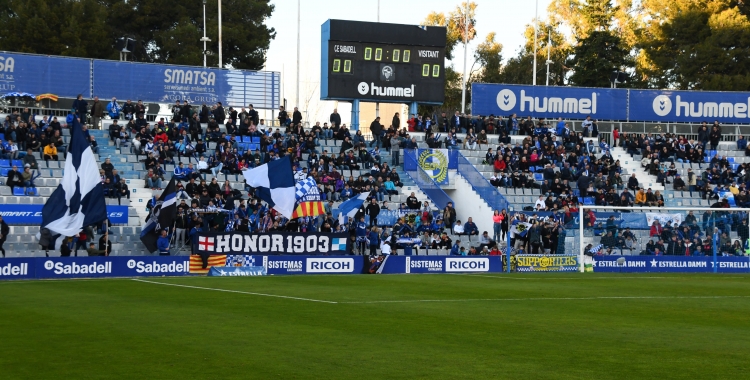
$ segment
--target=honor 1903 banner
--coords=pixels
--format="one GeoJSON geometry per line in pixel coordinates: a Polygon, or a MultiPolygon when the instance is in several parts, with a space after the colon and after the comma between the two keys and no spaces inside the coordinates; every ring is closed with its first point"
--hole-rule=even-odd
{"type": "Polygon", "coordinates": [[[348,234],[344,233],[331,234],[319,233],[275,232],[262,233],[238,232],[225,233],[221,232],[205,232],[198,234],[196,243],[193,247],[193,253],[197,254],[252,255],[346,255],[351,253],[351,245],[348,240],[348,234]]]}

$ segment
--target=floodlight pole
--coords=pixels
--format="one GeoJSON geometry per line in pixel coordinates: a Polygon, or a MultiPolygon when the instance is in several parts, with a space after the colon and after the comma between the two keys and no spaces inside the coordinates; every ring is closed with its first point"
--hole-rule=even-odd
{"type": "Polygon", "coordinates": [[[537,26],[538,10],[538,0],[536,0],[535,12],[534,25],[534,49],[533,72],[533,86],[537,86],[537,80],[536,76],[537,72],[537,30],[538,24],[537,26]]]}
{"type": "Polygon", "coordinates": [[[548,29],[548,34],[547,55],[547,59],[546,64],[547,68],[546,77],[546,82],[545,86],[549,86],[550,70],[550,65],[552,62],[550,58],[551,35],[551,30],[548,29]]]}
{"type": "Polygon", "coordinates": [[[203,0],[203,37],[201,40],[203,43],[203,67],[206,68],[207,66],[207,42],[211,40],[207,38],[206,31],[206,6],[207,0],[203,0]]]}
{"type": "Polygon", "coordinates": [[[298,8],[297,29],[297,56],[296,79],[296,91],[295,106],[299,108],[300,79],[299,81],[300,71],[300,15],[301,9],[300,4],[300,0],[298,0],[297,3],[298,8]]]}
{"type": "Polygon", "coordinates": [[[222,57],[222,0],[218,0],[218,56],[218,66],[220,69],[223,68],[222,57]]]}
{"type": "MultiPolygon", "coordinates": [[[[377,3],[377,21],[379,24],[380,20],[380,0],[378,0],[377,3]]],[[[379,117],[379,102],[376,102],[375,105],[375,116],[376,118],[379,117]]],[[[373,139],[375,138],[373,135],[373,139]]]]}
{"type": "Polygon", "coordinates": [[[469,2],[470,1],[466,0],[465,6],[464,23],[464,61],[463,65],[462,86],[462,96],[461,113],[465,114],[466,93],[466,89],[467,77],[466,79],[467,71],[467,53],[468,31],[469,2]]]}

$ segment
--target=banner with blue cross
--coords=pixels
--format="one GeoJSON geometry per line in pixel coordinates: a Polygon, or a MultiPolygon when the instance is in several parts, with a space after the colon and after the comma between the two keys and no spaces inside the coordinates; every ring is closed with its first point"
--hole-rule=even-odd
{"type": "Polygon", "coordinates": [[[220,255],[227,255],[226,266],[259,266],[258,258],[253,255],[350,255],[351,245],[347,243],[348,233],[280,232],[256,233],[236,231],[233,232],[202,232],[197,235],[197,243],[193,247],[193,254],[199,254],[204,253],[220,255]]]}

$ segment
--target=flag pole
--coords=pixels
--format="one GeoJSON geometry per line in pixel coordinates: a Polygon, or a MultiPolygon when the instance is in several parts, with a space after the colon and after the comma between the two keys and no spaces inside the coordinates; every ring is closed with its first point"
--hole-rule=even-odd
{"type": "Polygon", "coordinates": [[[110,253],[108,248],[109,240],[109,227],[107,221],[107,220],[104,221],[105,225],[105,244],[104,246],[105,256],[110,256],[110,253]]]}
{"type": "MultiPolygon", "coordinates": [[[[172,233],[169,244],[167,250],[169,252],[173,244],[173,240],[176,239],[176,232],[175,234],[176,228],[176,220],[173,224],[173,228],[171,229],[172,233]]],[[[170,254],[171,256],[171,253],[170,254]]]]}

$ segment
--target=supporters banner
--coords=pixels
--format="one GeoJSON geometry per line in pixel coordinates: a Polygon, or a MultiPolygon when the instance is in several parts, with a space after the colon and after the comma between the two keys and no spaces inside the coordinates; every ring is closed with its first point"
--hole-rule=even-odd
{"type": "MultiPolygon", "coordinates": [[[[595,256],[590,260],[593,272],[693,272],[712,273],[714,269],[713,257],[707,256],[624,256],[611,255],[607,256],[595,256]]],[[[733,256],[735,257],[717,257],[717,273],[750,273],[750,257],[733,256]]]]}
{"type": "Polygon", "coordinates": [[[590,115],[594,119],[617,120],[626,120],[628,107],[628,90],[618,89],[586,88],[547,86],[532,86],[497,84],[488,84],[472,83],[472,114],[479,115],[495,115],[508,116],[514,113],[521,117],[529,116],[551,118],[582,119],[590,115]]]}
{"type": "MultiPolygon", "coordinates": [[[[7,224],[42,224],[42,211],[43,205],[16,205],[0,204],[0,215],[7,224]]],[[[121,206],[107,205],[107,213],[108,217],[113,224],[128,224],[128,206],[121,206]]]]}
{"type": "Polygon", "coordinates": [[[348,234],[344,233],[331,234],[319,233],[275,232],[264,233],[234,232],[202,232],[197,235],[197,243],[192,248],[194,254],[213,254],[236,255],[250,254],[259,255],[267,254],[272,255],[343,255],[350,254],[351,247],[348,241],[348,234]]]}
{"type": "Polygon", "coordinates": [[[149,102],[172,103],[177,100],[187,100],[194,105],[206,104],[210,106],[221,101],[224,106],[245,107],[250,104],[259,109],[276,109],[279,105],[280,83],[280,72],[238,70],[234,69],[226,70],[211,68],[128,62],[93,60],[94,93],[105,99],[115,97],[123,101],[127,99],[149,102]]]}
{"type": "Polygon", "coordinates": [[[693,91],[647,90],[629,90],[630,97],[629,114],[629,119],[633,121],[678,122],[697,122],[705,120],[712,122],[717,119],[720,123],[737,123],[746,124],[750,122],[750,92],[715,92],[693,91]]]}
{"type": "Polygon", "coordinates": [[[516,271],[521,272],[573,272],[578,271],[578,257],[575,255],[516,255],[516,271]]]}
{"type": "Polygon", "coordinates": [[[91,77],[90,64],[91,60],[87,59],[34,55],[0,52],[0,93],[16,92],[29,93],[35,95],[51,93],[61,97],[76,98],[80,93],[86,98],[92,97],[91,90],[91,77]]]}

